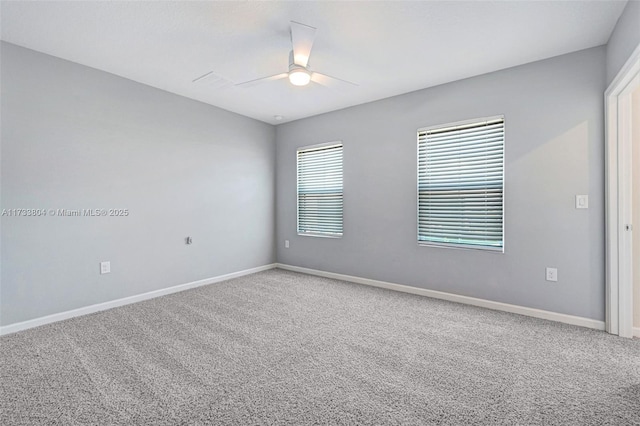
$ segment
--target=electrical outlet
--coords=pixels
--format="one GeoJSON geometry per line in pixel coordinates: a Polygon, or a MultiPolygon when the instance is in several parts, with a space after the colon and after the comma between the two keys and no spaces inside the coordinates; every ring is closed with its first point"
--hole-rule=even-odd
{"type": "Polygon", "coordinates": [[[548,281],[557,282],[558,280],[558,272],[557,268],[546,267],[546,280],[548,281]]]}
{"type": "Polygon", "coordinates": [[[186,237],[185,240],[185,244],[189,245],[192,244],[192,238],[190,237],[186,237]]]}
{"type": "Polygon", "coordinates": [[[100,274],[107,274],[111,272],[110,269],[110,261],[103,261],[105,262],[100,262],[100,274]]]}
{"type": "Polygon", "coordinates": [[[289,240],[285,240],[284,246],[286,247],[284,248],[289,248],[289,240]]]}
{"type": "Polygon", "coordinates": [[[588,200],[588,195],[576,195],[576,209],[588,209],[589,205],[588,200]]]}

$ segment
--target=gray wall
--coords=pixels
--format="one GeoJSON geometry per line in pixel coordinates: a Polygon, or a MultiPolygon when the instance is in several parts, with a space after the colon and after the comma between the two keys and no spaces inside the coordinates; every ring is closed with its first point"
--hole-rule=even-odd
{"type": "Polygon", "coordinates": [[[607,65],[607,85],[609,85],[615,77],[637,46],[640,45],[640,0],[629,1],[617,23],[607,45],[606,59],[607,65]]]}
{"type": "Polygon", "coordinates": [[[603,92],[605,87],[605,47],[591,49],[281,125],[277,127],[277,259],[282,263],[454,293],[602,320],[604,316],[604,210],[603,92]],[[416,239],[416,130],[421,127],[504,113],[506,122],[505,254],[473,251],[418,246],[416,239]],[[296,235],[296,187],[295,152],[297,147],[341,139],[344,144],[344,236],[340,239],[301,237],[296,235]],[[589,194],[590,209],[575,210],[575,194],[589,194]],[[559,280],[556,284],[545,281],[546,266],[558,267],[559,280]],[[283,248],[285,238],[291,241],[290,249],[283,248]]]}
{"type": "Polygon", "coordinates": [[[274,262],[274,200],[275,130],[273,126],[83,66],[5,43],[1,44],[2,92],[1,208],[25,208],[128,208],[129,217],[2,217],[1,325],[5,325],[59,312],[268,264],[274,262]],[[99,275],[99,261],[111,261],[112,274],[99,275]],[[184,245],[185,236],[193,236],[193,246],[184,245]]]}

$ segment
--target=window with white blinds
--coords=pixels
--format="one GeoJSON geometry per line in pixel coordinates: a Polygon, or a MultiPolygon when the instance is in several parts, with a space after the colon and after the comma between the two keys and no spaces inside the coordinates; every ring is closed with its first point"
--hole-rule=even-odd
{"type": "Polygon", "coordinates": [[[343,235],[343,148],[342,143],[338,142],[297,149],[297,226],[299,235],[338,237],[343,235]]]}
{"type": "Polygon", "coordinates": [[[418,242],[425,244],[478,248],[503,251],[504,123],[504,116],[456,124],[418,130],[418,242]]]}

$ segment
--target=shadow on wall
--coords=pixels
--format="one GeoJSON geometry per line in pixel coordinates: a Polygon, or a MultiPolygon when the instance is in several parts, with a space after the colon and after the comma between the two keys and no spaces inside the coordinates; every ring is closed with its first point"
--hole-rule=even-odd
{"type": "MultiPolygon", "coordinates": [[[[554,137],[543,139],[547,142],[542,143],[526,154],[515,160],[510,156],[511,161],[509,168],[518,169],[524,175],[518,188],[525,196],[528,189],[554,187],[580,188],[590,181],[589,123],[584,121],[554,137]]],[[[539,200],[548,203],[565,202],[564,194],[553,191],[541,191],[539,200]]]]}
{"type": "MultiPolygon", "coordinates": [[[[585,257],[567,256],[564,240],[569,240],[577,247],[588,247],[590,259],[603,259],[604,249],[588,230],[603,226],[603,200],[595,196],[602,192],[595,189],[603,185],[603,177],[599,161],[602,157],[601,148],[589,144],[601,138],[594,138],[591,122],[585,120],[551,137],[542,137],[537,140],[544,141],[528,152],[507,163],[505,191],[507,236],[517,234],[520,238],[508,240],[510,254],[538,259],[545,264],[556,266],[553,262],[563,258],[569,263],[560,266],[560,281],[571,285],[558,287],[557,292],[569,292],[578,290],[574,287],[593,280],[604,283],[601,266],[595,262],[585,262],[585,257]],[[579,194],[590,195],[589,209],[576,209],[575,197],[579,194]]],[[[586,293],[591,300],[587,301],[588,305],[599,304],[601,299],[596,300],[596,294],[586,293]]],[[[510,156],[509,147],[505,155],[510,156]]],[[[510,134],[511,141],[516,136],[510,134]]],[[[550,131],[546,129],[539,133],[550,131]]]]}

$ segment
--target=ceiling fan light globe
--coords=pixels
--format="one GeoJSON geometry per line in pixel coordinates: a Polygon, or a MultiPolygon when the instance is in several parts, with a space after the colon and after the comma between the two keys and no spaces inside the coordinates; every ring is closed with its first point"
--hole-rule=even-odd
{"type": "Polygon", "coordinates": [[[294,69],[289,74],[289,79],[291,83],[296,86],[303,86],[307,85],[310,81],[311,77],[309,73],[305,70],[301,69],[294,69]]]}

